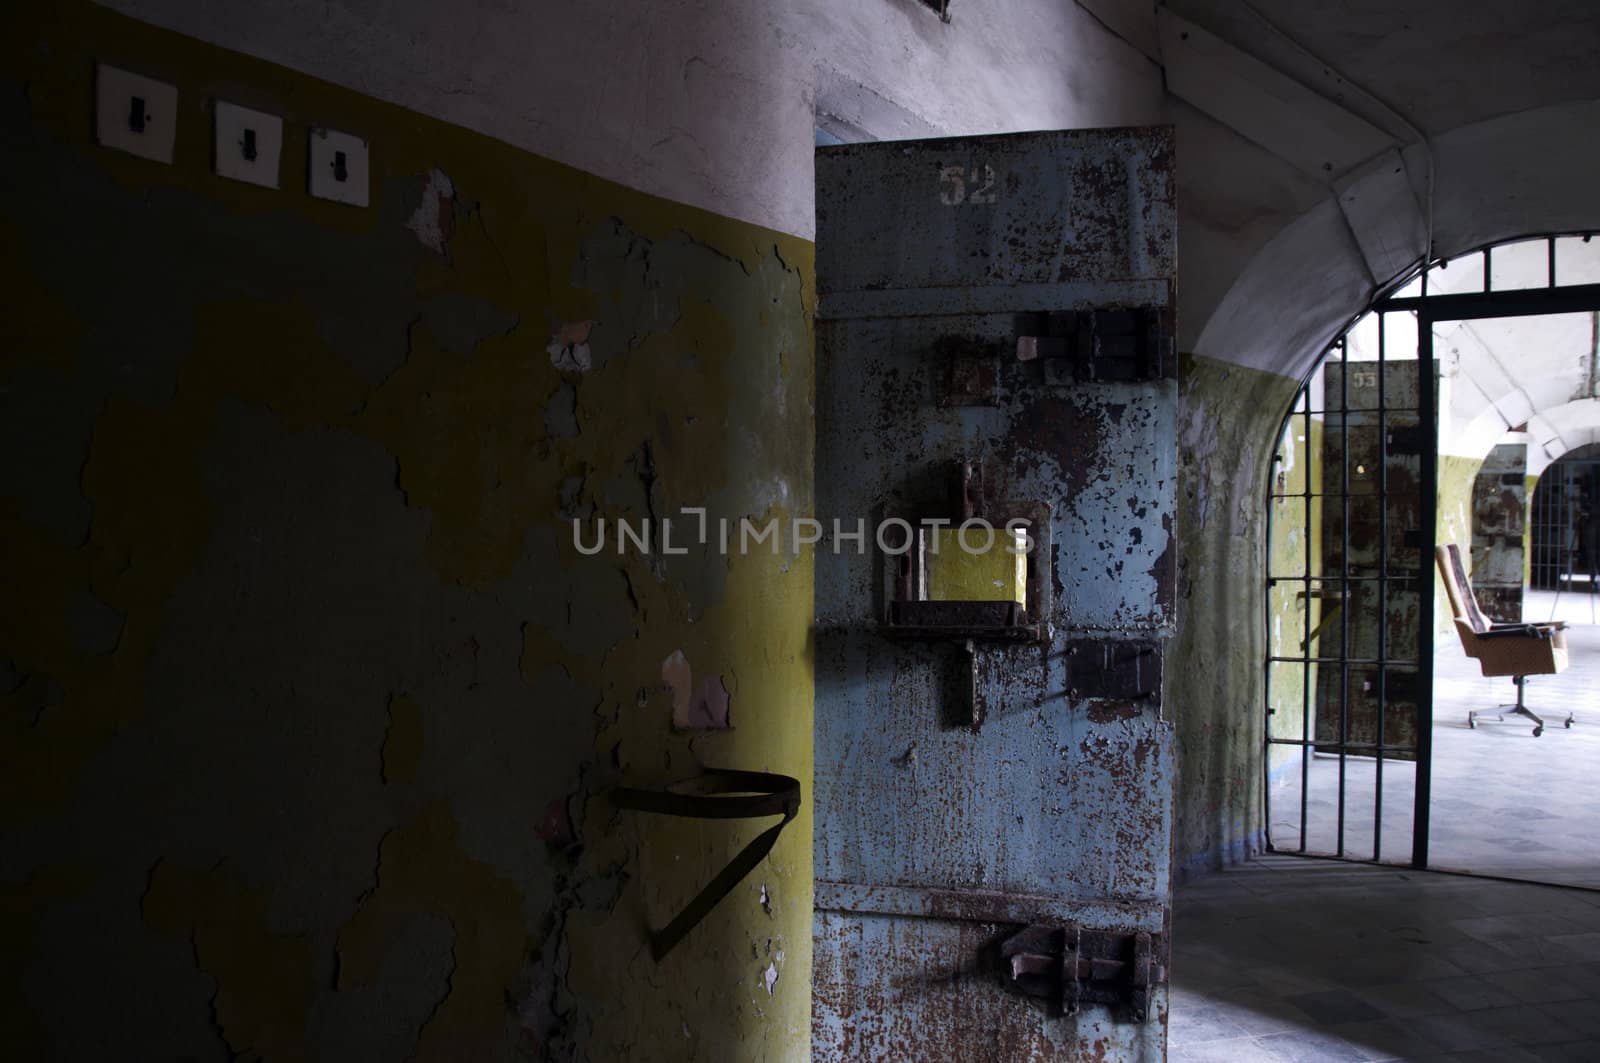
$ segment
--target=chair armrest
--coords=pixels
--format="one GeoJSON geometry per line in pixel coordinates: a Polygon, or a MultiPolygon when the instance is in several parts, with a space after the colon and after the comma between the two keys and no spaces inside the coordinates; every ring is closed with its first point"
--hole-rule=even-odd
{"type": "Polygon", "coordinates": [[[1563,625],[1549,624],[1505,624],[1492,626],[1489,631],[1477,633],[1477,637],[1486,639],[1505,638],[1527,638],[1550,639],[1556,631],[1562,630],[1563,625]]]}

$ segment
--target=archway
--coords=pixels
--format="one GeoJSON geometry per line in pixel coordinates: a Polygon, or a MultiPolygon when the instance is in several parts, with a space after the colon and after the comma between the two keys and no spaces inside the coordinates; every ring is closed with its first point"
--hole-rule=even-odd
{"type": "MultiPolygon", "coordinates": [[[[1449,657],[1452,606],[1433,579],[1435,542],[1457,547],[1462,584],[1479,559],[1475,493],[1486,458],[1513,464],[1493,473],[1483,510],[1515,518],[1485,533],[1484,572],[1494,543],[1517,538],[1516,593],[1483,608],[1512,624],[1520,623],[1527,453],[1534,450],[1541,464],[1596,426],[1600,329],[1600,244],[1567,235],[1482,248],[1451,263],[1441,261],[1384,297],[1333,345],[1307,376],[1280,430],[1268,504],[1263,775],[1268,847],[1277,850],[1358,860],[1505,872],[1573,871],[1495,851],[1454,827],[1440,828],[1430,857],[1432,814],[1439,805],[1469,813],[1481,807],[1459,793],[1435,800],[1436,738],[1456,745],[1454,717],[1434,710],[1472,697],[1459,659],[1449,657]],[[1447,697],[1434,697],[1435,636],[1443,660],[1454,660],[1447,697]]],[[[1485,769],[1482,742],[1446,759],[1452,786],[1485,769]]],[[[1524,838],[1504,838],[1502,848],[1532,851],[1524,838]]],[[[1467,630],[1460,645],[1474,656],[1477,643],[1467,630]]],[[[1465,712],[1460,730],[1474,729],[1474,713],[1465,712]]]]}

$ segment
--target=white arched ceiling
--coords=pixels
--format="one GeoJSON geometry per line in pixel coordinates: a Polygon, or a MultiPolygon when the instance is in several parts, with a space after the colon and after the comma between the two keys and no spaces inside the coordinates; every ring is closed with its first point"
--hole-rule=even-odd
{"type": "MultiPolygon", "coordinates": [[[[1595,194],[1592,175],[1600,170],[1600,101],[1556,106],[1479,123],[1436,137],[1435,249],[1446,258],[1478,246],[1531,233],[1600,231],[1600,197],[1595,194]]],[[[1337,202],[1330,197],[1285,227],[1248,263],[1201,330],[1194,352],[1299,378],[1309,371],[1328,345],[1378,291],[1389,286],[1406,271],[1375,278],[1337,202]]],[[[1403,155],[1409,181],[1418,192],[1426,166],[1420,149],[1410,148],[1403,155]]],[[[1378,220],[1401,242],[1415,219],[1397,208],[1391,218],[1378,220]]],[[[1411,249],[1411,262],[1420,261],[1421,241],[1411,249]]]]}
{"type": "MultiPolygon", "coordinates": [[[[1600,316],[1586,313],[1437,322],[1434,327],[1434,352],[1440,364],[1440,452],[1481,459],[1512,431],[1526,427],[1531,462],[1541,465],[1571,448],[1573,434],[1600,422],[1600,360],[1596,356],[1600,335],[1600,316]]],[[[1500,246],[1463,257],[1430,270],[1427,289],[1434,294],[1461,294],[1496,291],[1547,286],[1553,248],[1548,240],[1538,239],[1500,246]]],[[[1389,358],[1413,358],[1417,340],[1415,315],[1408,312],[1364,315],[1348,332],[1348,357],[1357,361],[1377,358],[1380,320],[1389,358]]],[[[1556,278],[1561,285],[1600,283],[1600,241],[1563,236],[1554,242],[1556,278]]],[[[1421,288],[1415,279],[1398,294],[1415,295],[1421,288]]]]}
{"type": "Polygon", "coordinates": [[[1543,472],[1546,467],[1568,453],[1588,444],[1600,442],[1600,399],[1584,398],[1543,412],[1530,421],[1528,428],[1528,474],[1536,476],[1543,472]]]}
{"type": "Polygon", "coordinates": [[[1436,329],[1435,349],[1442,363],[1441,369],[1451,380],[1449,405],[1441,422],[1441,451],[1480,459],[1508,429],[1533,422],[1547,413],[1595,397],[1594,359],[1595,319],[1590,312],[1541,317],[1441,323],[1436,329]]]}
{"type": "MultiPolygon", "coordinates": [[[[1548,463],[1589,438],[1582,434],[1600,421],[1600,314],[1583,313],[1439,322],[1434,325],[1434,352],[1440,364],[1440,452],[1482,460],[1498,442],[1528,443],[1530,471],[1536,474],[1548,463]]],[[[1385,356],[1399,361],[1415,358],[1419,330],[1414,312],[1394,311],[1364,314],[1348,329],[1346,356],[1352,362],[1373,361],[1379,357],[1381,327],[1385,356]]],[[[1493,291],[1547,286],[1550,241],[1540,239],[1492,248],[1488,267],[1493,291]]],[[[1573,236],[1555,239],[1557,275],[1563,284],[1600,284],[1600,242],[1573,236]]],[[[1485,255],[1476,252],[1430,271],[1428,285],[1432,294],[1466,294],[1484,291],[1485,255]]],[[[1312,408],[1322,408],[1320,372],[1308,376],[1312,408]]],[[[1421,289],[1416,278],[1396,294],[1414,297],[1421,289]]]]}
{"type": "MultiPolygon", "coordinates": [[[[1600,151],[1592,132],[1600,121],[1600,17],[1592,0],[1543,0],[1532,8],[1490,0],[1407,0],[1403,3],[1324,0],[1168,0],[1158,10],[1167,89],[1285,161],[1309,184],[1273,194],[1271,208],[1232,212],[1249,224],[1219,233],[1202,211],[1183,209],[1185,181],[1191,186],[1190,204],[1245,197],[1245,188],[1284,179],[1267,166],[1249,174],[1183,173],[1195,155],[1180,151],[1180,263],[1205,262],[1201,269],[1180,272],[1180,343],[1197,354],[1300,377],[1371,299],[1422,261],[1432,199],[1433,255],[1445,255],[1530,234],[1600,229],[1600,203],[1590,190],[1600,151]],[[1293,104],[1274,121],[1253,101],[1262,95],[1293,104]],[[1229,57],[1218,40],[1242,55],[1229,57]],[[1291,198],[1299,208],[1282,215],[1291,198]]],[[[1180,149],[1186,124],[1179,111],[1180,149]]]]}

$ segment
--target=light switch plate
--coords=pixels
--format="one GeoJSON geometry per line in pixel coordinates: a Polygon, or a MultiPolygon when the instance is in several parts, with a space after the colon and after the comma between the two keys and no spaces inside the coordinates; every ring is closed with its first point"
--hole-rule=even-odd
{"type": "Polygon", "coordinates": [[[274,189],[279,187],[279,168],[282,145],[282,121],[280,117],[219,100],[215,105],[214,164],[218,175],[274,189]]]}
{"type": "Polygon", "coordinates": [[[310,133],[309,168],[309,192],[316,197],[363,207],[368,206],[368,149],[365,141],[353,135],[328,129],[313,128],[310,133]]]}
{"type": "Polygon", "coordinates": [[[174,86],[104,64],[96,64],[96,131],[99,144],[170,165],[173,158],[178,114],[177,109],[178,91],[174,86]]]}

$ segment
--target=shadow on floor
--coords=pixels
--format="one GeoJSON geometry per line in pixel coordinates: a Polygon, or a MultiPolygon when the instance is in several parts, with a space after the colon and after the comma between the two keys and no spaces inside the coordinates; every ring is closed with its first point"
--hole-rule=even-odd
{"type": "Polygon", "coordinates": [[[1172,1063],[1411,1059],[1442,1060],[1600,1060],[1600,893],[1276,855],[1180,886],[1175,910],[1169,1038],[1172,1063]]]}

